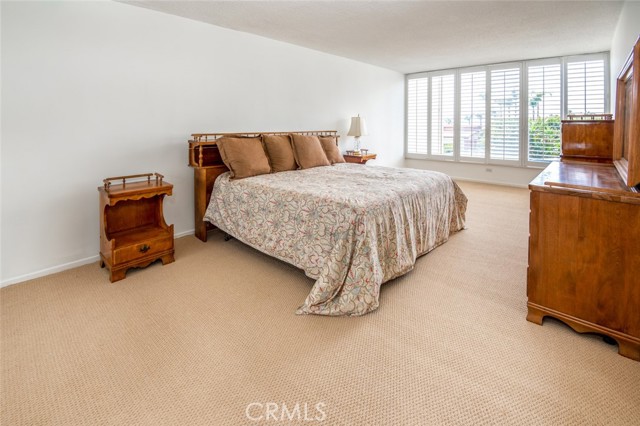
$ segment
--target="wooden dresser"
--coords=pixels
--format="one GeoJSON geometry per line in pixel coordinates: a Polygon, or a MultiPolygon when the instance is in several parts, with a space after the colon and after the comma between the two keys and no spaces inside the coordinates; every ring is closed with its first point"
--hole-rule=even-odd
{"type": "Polygon", "coordinates": [[[564,161],[552,163],[530,183],[531,197],[528,280],[527,287],[529,321],[542,325],[543,316],[551,316],[564,322],[579,332],[594,332],[608,336],[619,343],[619,354],[640,361],[640,194],[625,185],[613,164],[564,161]]]}
{"type": "Polygon", "coordinates": [[[640,362],[640,38],[636,43],[617,79],[615,121],[607,114],[599,119],[586,116],[581,120],[563,121],[562,136],[562,161],[552,163],[530,183],[530,217],[529,262],[527,278],[528,313],[526,319],[540,325],[546,315],[561,320],[579,332],[598,333],[616,341],[621,355],[640,362]]]}

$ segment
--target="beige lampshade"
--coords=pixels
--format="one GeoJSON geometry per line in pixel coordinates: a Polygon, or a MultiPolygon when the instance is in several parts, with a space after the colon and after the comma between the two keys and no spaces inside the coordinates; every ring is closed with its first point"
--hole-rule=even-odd
{"type": "Polygon", "coordinates": [[[351,118],[351,125],[347,136],[353,136],[357,137],[364,136],[368,135],[365,119],[359,116],[351,118]]]}

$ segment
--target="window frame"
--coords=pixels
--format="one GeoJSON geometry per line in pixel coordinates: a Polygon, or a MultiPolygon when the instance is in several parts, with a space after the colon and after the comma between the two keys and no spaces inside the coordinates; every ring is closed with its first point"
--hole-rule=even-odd
{"type": "Polygon", "coordinates": [[[523,83],[523,62],[511,62],[509,63],[504,63],[487,66],[488,72],[487,88],[488,110],[487,127],[485,164],[515,166],[522,166],[523,120],[523,83]],[[491,123],[492,121],[490,116],[491,94],[492,96],[491,86],[492,82],[491,71],[495,71],[512,69],[517,67],[519,71],[519,127],[518,125],[519,131],[518,139],[519,145],[518,156],[518,160],[491,159],[490,152],[491,154],[491,123]]]}
{"type": "Polygon", "coordinates": [[[462,110],[461,103],[462,92],[461,87],[461,78],[462,74],[466,74],[484,72],[485,76],[485,95],[487,92],[488,85],[490,81],[489,72],[486,66],[474,66],[472,67],[459,68],[457,71],[456,82],[459,90],[457,92],[458,96],[457,103],[458,108],[454,109],[458,116],[457,125],[457,132],[454,136],[454,152],[457,152],[456,161],[461,162],[484,164],[490,148],[487,141],[490,141],[488,131],[489,127],[488,125],[490,113],[490,97],[485,96],[485,107],[484,111],[485,115],[485,153],[483,158],[462,156],[460,147],[461,135],[461,130],[460,132],[462,110]]]}
{"type": "Polygon", "coordinates": [[[431,149],[430,142],[430,101],[431,97],[430,88],[430,81],[429,72],[419,72],[421,73],[407,74],[405,76],[405,118],[404,122],[405,126],[404,157],[408,159],[430,159],[429,154],[431,149]],[[419,79],[422,78],[428,78],[427,83],[427,154],[419,153],[409,153],[409,142],[408,138],[409,132],[408,110],[409,106],[409,86],[408,81],[412,79],[419,79]]]}
{"type": "MultiPolygon", "coordinates": [[[[405,158],[426,159],[426,154],[413,154],[409,153],[409,113],[408,115],[409,107],[409,80],[408,75],[405,75],[405,119],[404,121],[405,133],[404,154],[405,158]],[[418,155],[418,157],[409,157],[409,155],[418,155]]],[[[429,126],[430,118],[429,101],[430,97],[429,86],[429,80],[427,80],[427,152],[430,152],[429,135],[429,126]]],[[[412,79],[428,78],[427,73],[416,73],[412,79]]],[[[416,130],[416,138],[417,136],[417,128],[416,130]]]]}
{"type": "Polygon", "coordinates": [[[604,113],[610,113],[610,61],[609,52],[597,52],[584,54],[499,63],[405,74],[405,117],[404,158],[464,163],[508,166],[526,168],[544,168],[551,161],[529,161],[529,132],[528,123],[529,111],[528,90],[529,84],[528,67],[552,64],[561,64],[561,120],[565,120],[567,116],[567,64],[573,62],[581,62],[595,60],[603,60],[604,66],[604,113]],[[491,70],[519,68],[519,155],[519,160],[507,160],[491,159],[491,87],[492,81],[491,70]],[[461,155],[461,74],[485,71],[485,158],[467,157],[461,155]],[[432,76],[454,74],[454,151],[452,156],[431,154],[432,113],[431,109],[432,95],[432,76]],[[427,146],[427,153],[409,153],[408,93],[409,80],[428,77],[427,146]]]}
{"type": "Polygon", "coordinates": [[[459,90],[457,90],[457,74],[456,70],[441,70],[429,73],[428,88],[428,110],[427,141],[429,158],[444,161],[455,161],[456,157],[456,132],[455,127],[457,122],[456,119],[456,95],[459,90]],[[454,150],[453,155],[432,154],[432,146],[431,142],[432,134],[432,109],[433,91],[432,78],[444,76],[447,75],[453,75],[454,105],[453,111],[454,113],[454,134],[453,138],[454,150]]]}
{"type": "Polygon", "coordinates": [[[560,65],[560,72],[561,78],[560,85],[561,97],[560,102],[561,106],[560,119],[563,120],[567,117],[567,95],[566,72],[565,58],[560,57],[550,58],[526,61],[524,72],[526,80],[526,112],[525,116],[526,138],[524,142],[524,158],[525,167],[542,168],[546,167],[550,163],[547,161],[529,161],[529,136],[528,119],[530,111],[530,106],[528,101],[529,85],[529,77],[528,72],[530,66],[560,65]]]}
{"type": "Polygon", "coordinates": [[[599,53],[593,53],[578,55],[573,55],[561,57],[562,61],[563,91],[563,102],[562,119],[566,119],[568,112],[568,101],[567,103],[568,93],[567,74],[566,72],[568,64],[572,62],[581,62],[597,60],[604,60],[604,83],[605,87],[604,94],[604,113],[610,113],[611,108],[610,101],[610,63],[609,52],[601,52],[599,53]]]}

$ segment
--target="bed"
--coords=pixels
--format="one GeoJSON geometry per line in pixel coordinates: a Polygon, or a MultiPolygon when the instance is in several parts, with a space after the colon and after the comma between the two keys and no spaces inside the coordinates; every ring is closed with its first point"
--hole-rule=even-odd
{"type": "MultiPolygon", "coordinates": [[[[464,228],[467,199],[455,182],[445,174],[422,170],[375,167],[345,163],[329,166],[267,174],[233,181],[216,159],[215,140],[205,140],[199,135],[194,135],[190,151],[190,164],[195,164],[196,218],[196,235],[206,241],[207,227],[216,227],[246,244],[303,270],[305,274],[316,281],[305,301],[297,310],[297,314],[342,315],[363,315],[379,307],[380,286],[384,283],[408,272],[414,267],[416,259],[447,241],[450,235],[464,228]]],[[[308,135],[322,132],[303,132],[308,135]]]]}

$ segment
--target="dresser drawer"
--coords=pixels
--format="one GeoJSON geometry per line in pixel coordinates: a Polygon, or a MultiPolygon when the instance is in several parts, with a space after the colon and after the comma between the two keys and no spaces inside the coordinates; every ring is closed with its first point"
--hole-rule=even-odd
{"type": "Polygon", "coordinates": [[[173,249],[173,237],[164,237],[166,238],[155,239],[142,242],[133,245],[125,246],[115,249],[113,255],[115,264],[120,264],[139,259],[145,257],[150,256],[169,250],[173,249]]]}

